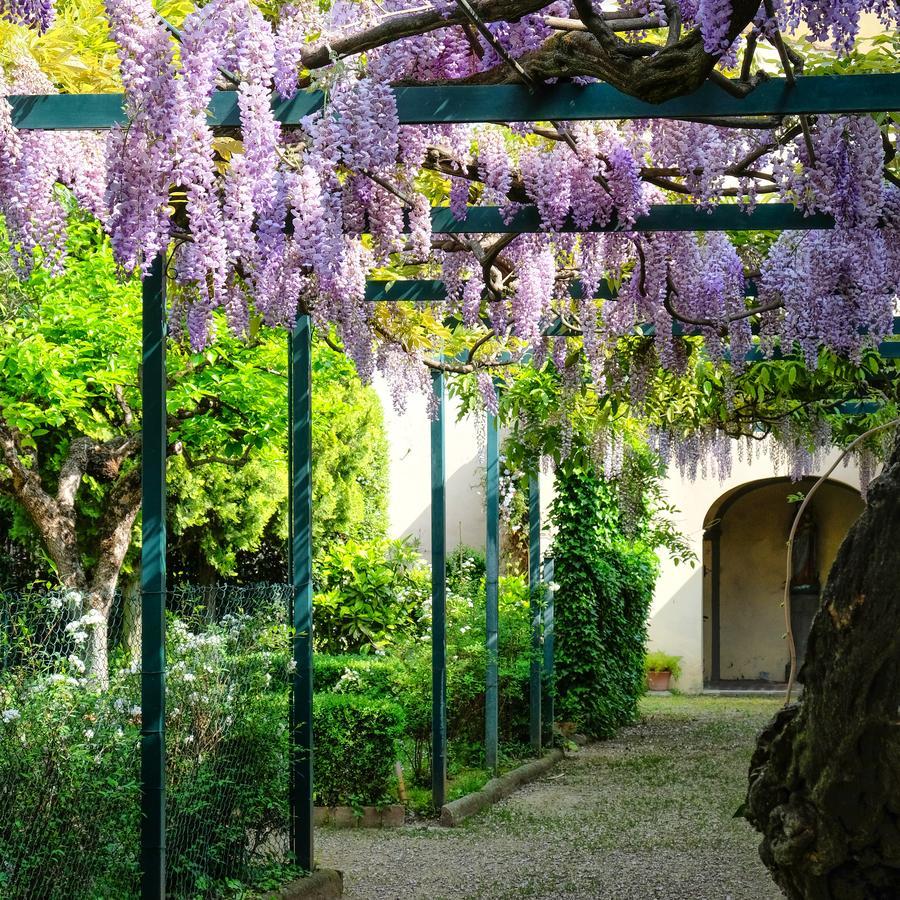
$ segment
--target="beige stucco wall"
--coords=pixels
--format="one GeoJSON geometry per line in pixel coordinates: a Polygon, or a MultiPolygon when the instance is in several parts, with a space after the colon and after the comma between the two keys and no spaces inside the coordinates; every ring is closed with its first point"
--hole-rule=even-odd
{"type": "MultiPolygon", "coordinates": [[[[778,473],[764,444],[762,455],[751,461],[736,462],[729,478],[721,482],[711,478],[692,481],[682,478],[672,469],[664,484],[669,498],[678,510],[675,521],[700,562],[697,566],[676,565],[665,553],[661,553],[661,572],[657,583],[649,624],[650,647],[681,656],[683,673],[677,688],[687,692],[702,691],[704,676],[704,659],[709,657],[709,647],[704,645],[705,622],[704,597],[709,591],[709,573],[704,571],[704,528],[710,514],[726,495],[748,483],[776,477],[778,473]]],[[[858,472],[852,464],[846,467],[838,466],[831,479],[854,488],[858,487],[858,472]]],[[[822,550],[823,557],[830,560],[836,551],[836,537],[831,535],[822,550]]],[[[761,531],[771,531],[773,522],[766,520],[758,525],[761,531]]],[[[777,585],[782,584],[784,563],[778,568],[777,585]]],[[[784,519],[776,523],[780,533],[784,531],[784,519]]],[[[777,633],[778,638],[784,633],[783,623],[777,633]]],[[[784,532],[778,539],[783,543],[787,538],[784,532]]],[[[768,665],[775,666],[774,655],[768,665]]],[[[723,644],[723,678],[725,653],[723,644]]],[[[778,615],[783,613],[778,605],[778,615]]]]}
{"type": "MultiPolygon", "coordinates": [[[[410,537],[418,541],[422,554],[430,561],[431,556],[430,487],[430,422],[427,415],[425,398],[417,395],[408,397],[407,410],[400,415],[395,411],[386,382],[376,377],[375,387],[383,404],[390,456],[389,533],[394,537],[410,537]]],[[[470,417],[458,421],[459,403],[450,397],[446,406],[446,446],[447,532],[448,550],[463,544],[483,548],[486,536],[484,500],[484,453],[479,441],[480,424],[470,417]]],[[[542,520],[546,526],[553,485],[552,477],[541,475],[542,520]]],[[[545,530],[541,537],[544,550],[549,546],[549,533],[545,530]]]]}
{"type": "MultiPolygon", "coordinates": [[[[788,502],[788,494],[810,490],[811,480],[794,485],[786,480],[758,487],[738,497],[720,517],[720,675],[723,680],[742,679],[783,681],[788,654],[785,636],[783,601],[786,556],[785,545],[796,506],[788,502]]],[[[825,483],[810,505],[817,529],[819,579],[823,585],[840,543],[852,523],[863,509],[858,493],[836,483],[825,483]]],[[[704,592],[704,676],[709,679],[712,640],[710,584],[704,592]]],[[[710,542],[706,541],[704,567],[710,572],[710,542]]]]}

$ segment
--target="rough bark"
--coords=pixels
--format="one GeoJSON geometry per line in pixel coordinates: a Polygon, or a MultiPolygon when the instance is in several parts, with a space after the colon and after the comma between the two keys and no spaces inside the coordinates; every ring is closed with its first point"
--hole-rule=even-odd
{"type": "Polygon", "coordinates": [[[866,510],[846,537],[835,559],[809,639],[806,660],[798,678],[805,686],[802,702],[783,709],[761,735],[750,768],[748,795],[743,813],[764,836],[759,854],[786,896],[804,900],[886,900],[900,896],[900,635],[900,598],[897,587],[900,568],[900,437],[883,474],[870,488],[866,510]]]}
{"type": "Polygon", "coordinates": [[[140,446],[139,434],[100,443],[83,436],[73,438],[62,461],[54,495],[49,491],[41,478],[35,454],[24,451],[18,435],[0,419],[0,458],[10,473],[3,486],[23,507],[37,530],[54,565],[61,585],[80,592],[83,598],[82,612],[98,611],[103,620],[90,628],[85,661],[88,675],[104,687],[108,684],[108,622],[122,565],[130,544],[134,522],[141,505],[140,468],[123,471],[123,462],[134,457],[140,446]],[[82,563],[84,548],[79,546],[77,523],[77,497],[84,477],[87,472],[112,484],[100,523],[98,543],[88,555],[97,560],[88,571],[82,563]]]}
{"type": "MultiPolygon", "coordinates": [[[[450,10],[446,15],[436,7],[427,7],[401,15],[392,16],[373,26],[367,27],[357,32],[305,50],[301,55],[302,68],[315,69],[329,65],[334,59],[364,52],[405,38],[423,34],[453,25],[463,24],[468,21],[461,9],[450,10]]],[[[526,14],[536,12],[548,5],[548,0],[473,0],[472,7],[483,21],[492,22],[517,19],[526,14]]]]}
{"type": "MultiPolygon", "coordinates": [[[[585,76],[597,78],[630,95],[648,102],[657,103],[693,92],[708,79],[720,57],[705,52],[700,29],[694,29],[676,42],[667,46],[629,43],[621,40],[600,16],[591,17],[585,9],[587,32],[568,32],[553,35],[539,48],[518,58],[518,62],[528,78],[536,82],[585,76]]],[[[502,63],[487,71],[462,79],[456,83],[485,84],[521,83],[522,75],[506,64],[502,63]]],[[[759,8],[758,0],[734,0],[728,39],[733,40],[750,24],[759,8]]]]}
{"type": "Polygon", "coordinates": [[[140,470],[136,467],[116,482],[110,494],[102,520],[97,563],[92,572],[84,609],[100,611],[104,621],[91,630],[91,639],[87,660],[88,670],[105,689],[108,683],[108,626],[122,565],[130,545],[134,523],[141,504],[140,470]]]}

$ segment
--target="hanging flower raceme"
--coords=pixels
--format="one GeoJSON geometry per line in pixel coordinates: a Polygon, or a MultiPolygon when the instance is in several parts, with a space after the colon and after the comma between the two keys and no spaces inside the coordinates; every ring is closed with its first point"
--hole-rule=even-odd
{"type": "Polygon", "coordinates": [[[0,7],[0,16],[14,23],[37,29],[38,31],[43,32],[47,30],[53,22],[55,15],[53,0],[2,0],[0,7]]]}
{"type": "Polygon", "coordinates": [[[103,155],[103,141],[99,134],[87,132],[62,132],[18,131],[12,124],[12,110],[6,94],[53,94],[56,90],[30,54],[22,54],[6,76],[0,70],[0,206],[9,239],[12,260],[20,275],[25,276],[31,271],[39,250],[41,265],[58,274],[62,269],[66,253],[67,207],[58,185],[66,185],[81,205],[100,218],[104,218],[103,199],[106,177],[103,155]]]}

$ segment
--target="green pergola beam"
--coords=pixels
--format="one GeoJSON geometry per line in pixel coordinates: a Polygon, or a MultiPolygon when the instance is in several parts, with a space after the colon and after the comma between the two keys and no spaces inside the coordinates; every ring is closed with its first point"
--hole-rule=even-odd
{"type": "MultiPolygon", "coordinates": [[[[404,124],[643,119],[648,118],[698,118],[772,115],[864,113],[900,110],[900,74],[810,76],[798,78],[793,88],[782,78],[769,79],[743,98],[735,97],[710,81],[691,94],[658,104],[645,103],[603,83],[581,86],[562,82],[533,91],[522,85],[463,85],[396,88],[399,119],[404,124]]],[[[104,130],[127,121],[121,93],[11,96],[14,126],[31,130],[104,130]]],[[[324,96],[319,92],[302,92],[290,100],[273,99],[273,109],[283,125],[299,125],[304,117],[322,108],[324,96]]],[[[235,127],[240,124],[236,91],[218,91],[212,98],[208,120],[213,127],[235,127]]]]}
{"type": "MultiPolygon", "coordinates": [[[[366,282],[365,299],[371,302],[397,302],[401,301],[420,302],[444,302],[447,298],[446,284],[441,280],[423,279],[389,281],[371,280],[366,282]]],[[[615,299],[617,293],[604,282],[598,288],[594,298],[604,300],[615,299]]],[[[581,282],[576,280],[570,283],[569,294],[574,298],[580,298],[584,295],[581,282]]],[[[756,282],[748,281],[746,287],[747,297],[757,296],[756,282]]]]}
{"type": "Polygon", "coordinates": [[[521,85],[468,85],[398,88],[396,92],[401,122],[410,124],[502,122],[558,120],[611,120],[657,118],[692,118],[894,111],[900,109],[900,76],[888,74],[848,76],[839,75],[800,77],[793,89],[784,78],[774,78],[761,84],[744,98],[738,98],[709,81],[693,93],[658,104],[644,102],[621,92],[605,83],[580,86],[570,82],[559,83],[532,91],[521,85]]]}
{"type": "MultiPolygon", "coordinates": [[[[791,204],[779,203],[760,204],[751,214],[736,204],[721,204],[709,210],[686,203],[653,205],[646,216],[639,217],[634,225],[624,228],[615,223],[602,226],[596,225],[583,229],[568,220],[559,231],[566,233],[607,233],[625,230],[644,233],[652,232],[787,231],[829,230],[834,228],[833,217],[822,214],[807,215],[791,204]]],[[[499,207],[469,207],[467,218],[458,220],[447,206],[432,208],[432,230],[436,233],[464,234],[481,233],[501,234],[512,233],[544,233],[549,231],[542,223],[536,206],[526,206],[520,209],[509,222],[505,222],[499,207]]]]}

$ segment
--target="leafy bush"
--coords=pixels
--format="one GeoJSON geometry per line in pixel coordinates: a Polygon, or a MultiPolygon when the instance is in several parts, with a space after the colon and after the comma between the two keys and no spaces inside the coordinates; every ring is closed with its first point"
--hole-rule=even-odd
{"type": "Polygon", "coordinates": [[[400,686],[403,678],[403,660],[396,655],[343,655],[313,654],[313,681],[315,692],[352,693],[375,697],[396,699],[401,692],[400,686]]]}
{"type": "Polygon", "coordinates": [[[396,703],[355,694],[324,693],[314,696],[313,713],[313,729],[315,754],[315,799],[321,805],[369,805],[383,803],[388,797],[394,762],[397,757],[397,742],[403,731],[403,711],[396,703]]]}
{"type": "Polygon", "coordinates": [[[369,542],[351,541],[335,546],[316,560],[314,579],[317,590],[314,606],[314,633],[317,651],[328,653],[359,653],[389,646],[401,637],[417,633],[422,609],[430,593],[430,576],[413,545],[409,541],[377,539],[369,542]]]}
{"type": "Polygon", "coordinates": [[[551,513],[557,529],[553,552],[558,590],[555,603],[557,716],[574,722],[578,728],[594,736],[607,737],[636,717],[638,700],[644,690],[644,650],[647,620],[656,576],[656,557],[639,539],[629,543],[622,539],[619,513],[614,494],[591,467],[572,466],[557,473],[557,493],[551,513]]]}
{"type": "MultiPolygon", "coordinates": [[[[137,847],[140,813],[139,782],[139,725],[130,705],[120,713],[107,696],[89,688],[76,678],[57,672],[39,680],[17,683],[5,676],[0,691],[0,894],[10,900],[30,897],[137,896],[139,879],[137,847]]],[[[125,685],[119,681],[109,690],[120,696],[125,685]]]]}
{"type": "MultiPolygon", "coordinates": [[[[85,662],[80,656],[89,644],[90,616],[78,618],[61,593],[36,600],[30,614],[26,614],[27,598],[18,598],[16,622],[6,622],[2,644],[7,665],[0,669],[0,893],[4,897],[129,897],[138,895],[140,683],[125,646],[110,652],[109,686],[102,690],[81,674],[85,662]]],[[[167,630],[167,749],[166,772],[168,833],[167,894],[175,897],[224,896],[227,883],[253,884],[278,858],[287,824],[288,698],[283,672],[287,665],[288,632],[283,608],[272,604],[271,613],[225,615],[216,622],[170,617],[167,630]]]]}
{"type": "MultiPolygon", "coordinates": [[[[484,584],[483,579],[472,595],[447,594],[447,704],[448,734],[452,758],[457,762],[472,765],[483,765],[485,671],[487,664],[484,584]]],[[[530,645],[527,584],[521,576],[511,576],[500,579],[498,670],[500,703],[499,722],[501,741],[519,742],[528,738],[528,688],[530,645]]],[[[424,783],[429,776],[431,745],[431,643],[426,634],[423,639],[408,642],[397,650],[404,663],[398,698],[406,712],[407,725],[405,755],[414,783],[424,783]]]]}
{"type": "Polygon", "coordinates": [[[653,651],[646,653],[644,661],[644,667],[645,673],[654,672],[670,672],[676,681],[681,675],[681,657],[665,653],[661,651],[653,651]]]}
{"type": "Polygon", "coordinates": [[[213,625],[173,620],[167,630],[167,816],[170,833],[167,861],[168,889],[179,896],[194,896],[228,880],[252,882],[255,869],[272,858],[287,824],[286,794],[288,787],[288,696],[283,680],[274,676],[286,670],[288,642],[283,608],[273,607],[268,614],[226,614],[213,625]]]}
{"type": "MultiPolygon", "coordinates": [[[[429,784],[430,774],[432,706],[431,687],[431,641],[427,631],[419,636],[409,636],[392,648],[390,654],[344,655],[314,655],[314,683],[316,691],[392,700],[403,709],[404,729],[399,752],[413,784],[429,784]]],[[[448,732],[454,764],[483,765],[484,705],[486,656],[485,641],[485,596],[482,570],[477,581],[466,572],[469,567],[459,566],[460,581],[471,593],[467,596],[449,592],[447,600],[448,732]]],[[[528,690],[530,643],[527,584],[522,576],[500,578],[500,628],[498,666],[500,703],[500,738],[509,745],[525,741],[528,733],[528,690]]],[[[427,611],[421,624],[426,630],[430,625],[427,611]]]]}
{"type": "Polygon", "coordinates": [[[473,597],[477,595],[481,588],[486,572],[486,559],[484,551],[477,548],[461,545],[446,558],[446,580],[448,592],[462,596],[473,597]]]}

